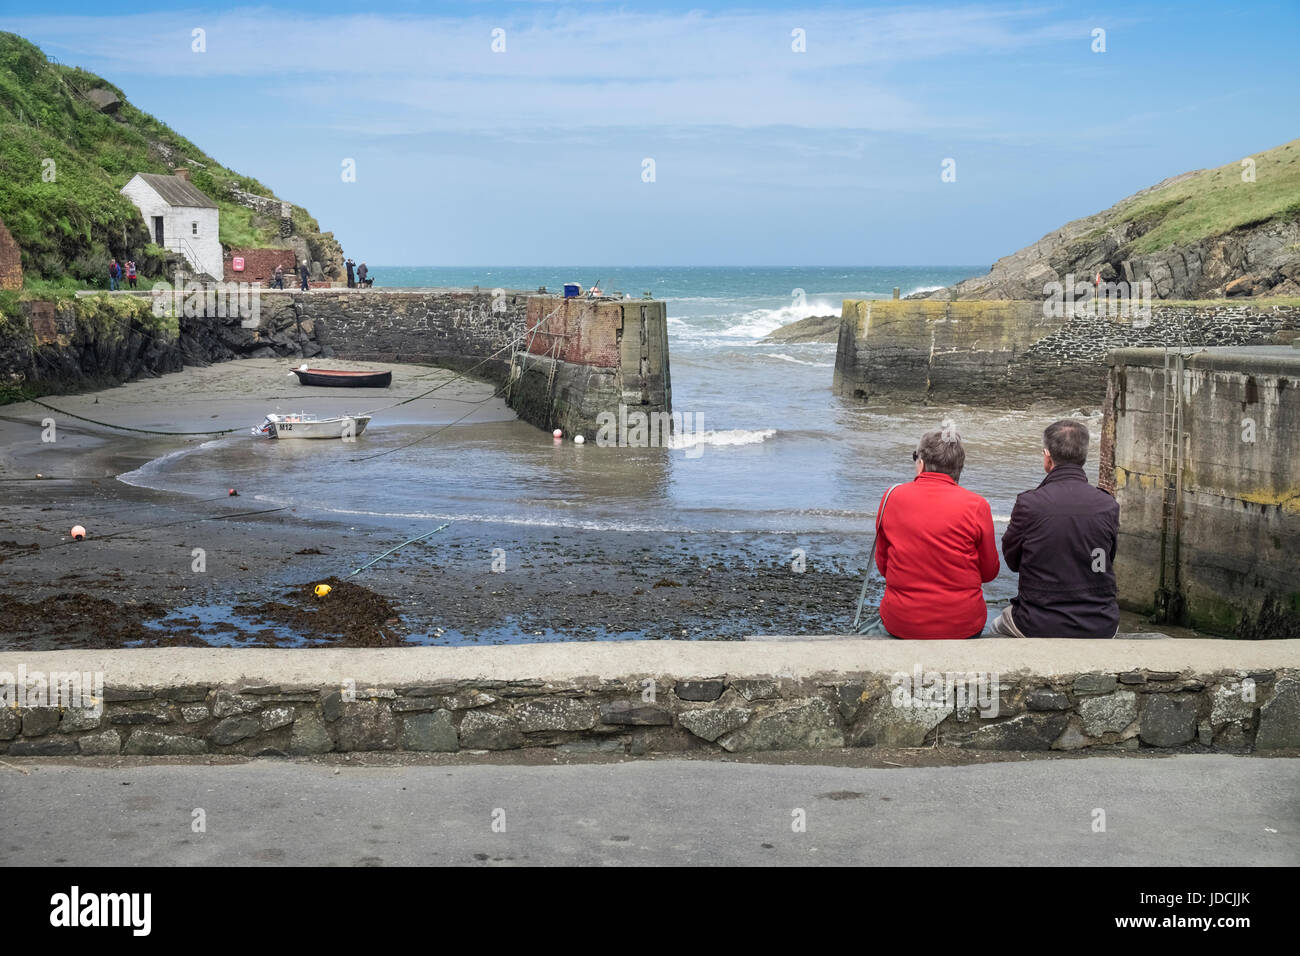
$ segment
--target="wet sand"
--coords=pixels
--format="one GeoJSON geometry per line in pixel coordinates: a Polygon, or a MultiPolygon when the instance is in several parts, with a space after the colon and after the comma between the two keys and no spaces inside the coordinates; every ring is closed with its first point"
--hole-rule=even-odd
{"type": "MultiPolygon", "coordinates": [[[[857,567],[811,567],[799,575],[790,571],[787,545],[754,533],[712,542],[700,534],[601,532],[545,527],[514,529],[505,571],[492,571],[493,550],[502,543],[499,529],[463,522],[402,549],[354,576],[349,573],[407,539],[436,527],[432,521],[405,529],[259,502],[250,487],[231,498],[219,474],[183,495],[127,485],[115,478],[167,453],[194,447],[212,435],[166,436],[117,431],[71,418],[66,413],[139,429],[179,432],[251,427],[272,409],[355,412],[404,400],[454,376],[450,371],[399,365],[390,390],[304,389],[277,360],[250,360],[201,368],[88,394],[44,399],[60,413],[28,402],[0,408],[0,645],[8,649],[101,646],[357,644],[448,643],[628,638],[740,639],[749,632],[822,633],[841,629],[857,595],[857,567]],[[388,602],[395,617],[379,623],[379,641],[362,621],[342,634],[303,626],[313,612],[311,586],[333,576],[361,586],[388,602]],[[54,419],[56,441],[42,442],[43,420],[54,419]],[[74,543],[68,531],[75,523],[87,527],[88,539],[74,543]],[[301,607],[308,617],[274,610],[301,607]]],[[[491,385],[460,379],[430,396],[383,413],[384,421],[438,425],[469,415],[459,428],[514,419],[491,385]]],[[[362,367],[331,360],[329,367],[362,367]]]]}

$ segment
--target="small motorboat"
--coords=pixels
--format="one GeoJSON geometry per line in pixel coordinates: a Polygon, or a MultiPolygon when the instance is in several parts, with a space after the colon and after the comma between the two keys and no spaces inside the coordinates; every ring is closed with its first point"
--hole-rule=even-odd
{"type": "Polygon", "coordinates": [[[303,365],[292,370],[298,377],[301,384],[312,386],[367,388],[387,388],[391,383],[392,371],[313,369],[303,365]]]}
{"type": "Polygon", "coordinates": [[[252,428],[252,435],[278,439],[354,439],[362,434],[371,417],[366,415],[321,418],[303,413],[289,415],[269,414],[263,424],[252,428]]]}

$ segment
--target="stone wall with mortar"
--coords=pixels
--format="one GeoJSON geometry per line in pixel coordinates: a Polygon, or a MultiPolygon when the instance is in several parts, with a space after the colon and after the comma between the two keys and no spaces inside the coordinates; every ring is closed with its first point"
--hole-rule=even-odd
{"type": "Polygon", "coordinates": [[[509,370],[510,344],[523,332],[527,297],[524,293],[506,290],[430,289],[422,290],[347,289],[312,291],[262,291],[262,313],[273,322],[289,320],[306,335],[342,358],[364,361],[429,363],[460,369],[475,367],[479,376],[502,381],[509,370]]]}
{"type": "Polygon", "coordinates": [[[672,413],[666,304],[651,300],[606,300],[535,295],[528,297],[525,327],[530,331],[510,370],[507,401],[522,419],[544,429],[562,428],[567,436],[581,434],[588,440],[596,438],[601,413],[620,414],[619,406],[649,415],[672,413]]]}
{"type": "MultiPolygon", "coordinates": [[[[923,672],[919,663],[914,672],[832,671],[801,676],[772,674],[643,673],[619,677],[488,679],[482,678],[367,684],[153,681],[149,686],[106,687],[101,714],[46,706],[0,707],[0,753],[16,756],[243,754],[256,757],[375,751],[453,752],[546,749],[570,753],[749,753],[758,751],[921,746],[1002,751],[1274,751],[1300,747],[1300,671],[1295,668],[1157,671],[1148,668],[1034,675],[1022,669],[990,683],[985,713],[945,689],[927,696],[926,683],[943,688],[944,672],[923,672]]],[[[16,672],[8,654],[0,667],[16,672]]]]}
{"type": "Polygon", "coordinates": [[[1236,637],[1300,638],[1300,366],[1300,352],[1290,347],[1197,352],[1186,359],[1180,390],[1183,407],[1184,457],[1179,534],[1164,520],[1165,352],[1159,349],[1118,350],[1111,355],[1103,440],[1102,475],[1120,503],[1121,518],[1116,569],[1121,604],[1136,610],[1151,611],[1160,579],[1162,537],[1176,564],[1181,623],[1236,637]]]}
{"type": "Polygon", "coordinates": [[[844,301],[834,376],[835,393],[867,401],[907,401],[964,402],[1022,407],[1040,399],[1100,405],[1106,389],[1107,352],[1119,348],[1159,347],[1180,342],[1196,347],[1287,343],[1300,333],[1300,306],[1294,300],[1208,303],[1156,303],[1147,317],[1080,314],[1059,318],[1044,317],[1042,301],[914,300],[890,301],[844,301]]]}

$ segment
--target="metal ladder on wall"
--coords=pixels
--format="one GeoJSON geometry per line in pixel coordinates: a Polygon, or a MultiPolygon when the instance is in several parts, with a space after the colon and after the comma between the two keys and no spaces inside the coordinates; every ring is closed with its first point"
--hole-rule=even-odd
{"type": "Polygon", "coordinates": [[[1158,623],[1185,623],[1186,608],[1181,579],[1181,530],[1183,514],[1183,472],[1187,436],[1184,419],[1185,360],[1186,355],[1183,331],[1180,327],[1178,344],[1172,351],[1167,345],[1164,352],[1163,398],[1161,438],[1161,474],[1162,490],[1159,575],[1153,620],[1158,623]]]}

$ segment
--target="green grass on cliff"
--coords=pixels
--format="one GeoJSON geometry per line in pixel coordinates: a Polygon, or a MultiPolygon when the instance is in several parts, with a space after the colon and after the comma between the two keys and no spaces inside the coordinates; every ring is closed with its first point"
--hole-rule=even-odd
{"type": "MultiPolygon", "coordinates": [[[[134,258],[147,276],[160,275],[163,265],[161,250],[151,246],[143,218],[119,190],[138,172],[170,173],[173,166],[190,165],[192,182],[220,206],[220,239],[229,246],[256,247],[281,245],[277,222],[261,217],[229,198],[232,185],[263,196],[273,195],[266,185],[225,168],[161,122],[130,105],[121,90],[93,74],[49,61],[39,48],[12,33],[0,32],[0,216],[22,249],[25,279],[59,284],[68,279],[82,286],[106,287],[109,258],[134,258]],[[85,90],[108,89],[123,102],[115,115],[100,114],[84,97],[85,90]]],[[[306,239],[320,230],[316,221],[295,206],[295,224],[306,239]]]]}
{"type": "Polygon", "coordinates": [[[1244,182],[1241,161],[1207,170],[1135,200],[1120,215],[1118,222],[1145,221],[1154,225],[1134,242],[1133,253],[1146,254],[1224,234],[1239,228],[1275,220],[1300,219],[1300,139],[1253,155],[1255,182],[1244,182]]]}

